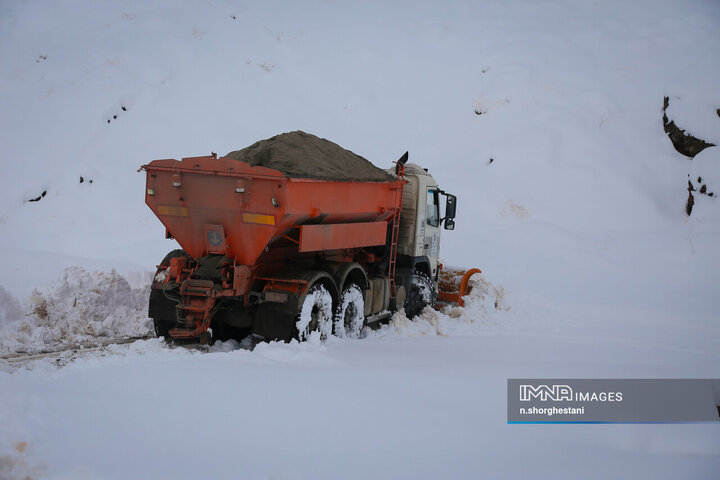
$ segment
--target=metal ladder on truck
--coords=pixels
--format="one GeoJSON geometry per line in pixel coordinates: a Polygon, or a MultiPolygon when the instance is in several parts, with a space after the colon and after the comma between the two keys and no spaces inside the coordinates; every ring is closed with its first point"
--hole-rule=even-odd
{"type": "Polygon", "coordinates": [[[388,271],[391,293],[390,291],[391,298],[396,299],[397,295],[397,287],[395,279],[397,256],[397,249],[399,237],[399,230],[400,216],[402,211],[403,199],[403,195],[405,180],[404,176],[405,164],[408,159],[408,151],[396,162],[396,174],[398,177],[399,186],[395,188],[395,204],[400,206],[396,210],[392,220],[391,245],[390,257],[388,271]]]}

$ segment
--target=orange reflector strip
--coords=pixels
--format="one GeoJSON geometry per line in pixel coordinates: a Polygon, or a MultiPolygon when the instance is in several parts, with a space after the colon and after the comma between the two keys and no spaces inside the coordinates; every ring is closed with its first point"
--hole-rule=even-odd
{"type": "Polygon", "coordinates": [[[189,215],[187,207],[176,206],[172,206],[160,205],[158,208],[158,214],[162,215],[177,216],[188,217],[189,215]]]}
{"type": "Polygon", "coordinates": [[[268,225],[275,226],[275,217],[271,215],[258,214],[252,213],[243,213],[242,216],[243,222],[250,223],[268,225]]]}

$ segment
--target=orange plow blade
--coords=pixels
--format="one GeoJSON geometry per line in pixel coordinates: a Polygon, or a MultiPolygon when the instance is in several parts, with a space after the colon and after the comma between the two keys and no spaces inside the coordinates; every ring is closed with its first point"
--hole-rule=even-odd
{"type": "Polygon", "coordinates": [[[437,299],[443,303],[455,303],[462,308],[464,305],[463,297],[470,293],[472,287],[468,282],[473,275],[482,273],[480,269],[475,268],[464,270],[452,267],[443,266],[439,273],[438,284],[438,294],[437,299]]]}

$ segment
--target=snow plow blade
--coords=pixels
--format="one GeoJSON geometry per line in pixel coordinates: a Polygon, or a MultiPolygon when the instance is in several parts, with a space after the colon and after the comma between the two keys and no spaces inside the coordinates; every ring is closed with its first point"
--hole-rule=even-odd
{"type": "Polygon", "coordinates": [[[460,308],[464,306],[463,297],[469,294],[473,287],[468,282],[473,275],[482,273],[480,269],[475,268],[464,270],[452,267],[447,267],[443,266],[439,272],[438,285],[438,294],[437,299],[440,306],[449,303],[456,303],[460,308]]]}

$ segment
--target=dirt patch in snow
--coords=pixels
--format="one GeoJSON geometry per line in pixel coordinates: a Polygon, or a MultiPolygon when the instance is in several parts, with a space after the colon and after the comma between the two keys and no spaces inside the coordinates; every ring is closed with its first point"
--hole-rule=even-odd
{"type": "Polygon", "coordinates": [[[253,166],[261,166],[277,170],[292,178],[304,178],[350,182],[384,182],[393,181],[393,177],[364,158],[328,140],[300,131],[295,131],[278,135],[258,142],[246,148],[228,153],[225,157],[248,163],[253,166]]]}
{"type": "Polygon", "coordinates": [[[516,203],[511,200],[508,200],[505,205],[503,209],[500,213],[503,218],[508,218],[510,217],[518,219],[522,219],[527,218],[530,214],[529,210],[522,206],[516,203]]]}
{"type": "Polygon", "coordinates": [[[29,443],[25,440],[12,442],[11,448],[3,449],[9,452],[0,456],[0,478],[10,480],[16,479],[19,480],[25,480],[37,478],[44,478],[47,470],[45,466],[35,462],[28,457],[28,449],[29,443]]]}

